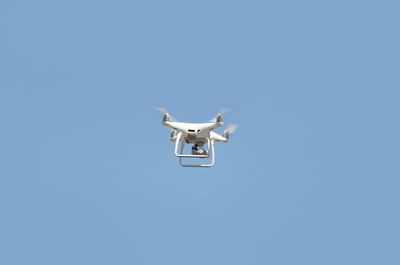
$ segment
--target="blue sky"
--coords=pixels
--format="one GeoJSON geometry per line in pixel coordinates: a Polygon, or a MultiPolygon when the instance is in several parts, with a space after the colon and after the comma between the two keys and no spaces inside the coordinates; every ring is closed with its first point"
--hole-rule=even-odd
{"type": "Polygon", "coordinates": [[[262,1],[142,1],[1,1],[0,9],[0,264],[328,264],[400,264],[399,193],[399,97],[400,48],[398,5],[395,1],[335,1],[331,3],[316,1],[284,1],[273,3],[262,1]],[[216,144],[216,166],[206,170],[180,168],[173,154],[173,144],[168,141],[169,131],[160,124],[161,116],[154,110],[154,106],[166,106],[177,119],[184,121],[207,121],[222,107],[234,108],[225,121],[241,125],[228,145],[216,144]]]}

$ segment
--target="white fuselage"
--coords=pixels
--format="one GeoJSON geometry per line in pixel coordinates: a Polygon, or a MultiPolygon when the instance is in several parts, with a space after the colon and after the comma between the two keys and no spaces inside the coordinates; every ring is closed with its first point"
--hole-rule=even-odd
{"type": "MultiPolygon", "coordinates": [[[[190,123],[180,122],[166,121],[162,123],[172,129],[177,131],[182,134],[182,140],[188,143],[206,143],[208,138],[219,137],[216,133],[212,132],[212,130],[223,125],[223,122],[215,123],[217,122],[197,123],[190,123]]],[[[177,137],[171,137],[171,141],[175,141],[177,137]]],[[[214,139],[217,140],[225,140],[223,139],[214,139]]]]}

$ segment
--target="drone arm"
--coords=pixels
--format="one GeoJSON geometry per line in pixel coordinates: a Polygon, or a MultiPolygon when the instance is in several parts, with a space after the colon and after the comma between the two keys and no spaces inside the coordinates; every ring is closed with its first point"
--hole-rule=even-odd
{"type": "Polygon", "coordinates": [[[214,122],[211,127],[211,129],[215,129],[219,127],[221,127],[225,124],[222,122],[214,122]]]}
{"type": "Polygon", "coordinates": [[[179,122],[163,121],[162,124],[170,129],[174,131],[180,131],[185,129],[181,127],[179,122]]]}
{"type": "Polygon", "coordinates": [[[212,131],[210,133],[210,139],[214,141],[217,141],[226,143],[228,142],[228,138],[227,138],[212,131]]]}

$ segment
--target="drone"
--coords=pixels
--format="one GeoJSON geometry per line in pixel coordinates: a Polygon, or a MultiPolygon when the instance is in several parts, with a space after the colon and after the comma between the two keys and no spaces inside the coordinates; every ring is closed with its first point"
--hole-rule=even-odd
{"type": "Polygon", "coordinates": [[[215,160],[214,149],[214,145],[216,141],[225,143],[229,142],[230,135],[238,128],[237,124],[230,124],[221,135],[213,131],[215,129],[224,125],[223,120],[224,116],[230,109],[221,109],[213,119],[205,123],[189,123],[176,121],[168,112],[165,108],[158,107],[157,110],[163,114],[162,124],[171,130],[170,140],[175,143],[175,155],[179,158],[179,162],[182,167],[213,167],[215,160]],[[208,159],[209,163],[186,163],[186,160],[191,160],[201,160],[208,159]],[[192,144],[191,151],[184,153],[185,148],[185,144],[192,144]],[[207,143],[207,149],[204,147],[207,143]]]}

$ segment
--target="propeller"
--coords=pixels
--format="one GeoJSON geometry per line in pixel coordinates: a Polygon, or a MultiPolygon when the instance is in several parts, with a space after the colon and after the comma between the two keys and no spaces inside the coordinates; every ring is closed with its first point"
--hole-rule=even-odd
{"type": "Polygon", "coordinates": [[[155,109],[160,112],[160,113],[164,115],[164,121],[170,120],[168,121],[176,121],[176,119],[169,114],[167,110],[163,107],[156,107],[155,109]]]}
{"type": "Polygon", "coordinates": [[[229,126],[227,128],[224,132],[224,134],[227,133],[227,134],[231,134],[235,132],[239,126],[238,124],[229,124],[229,126]]]}
{"type": "Polygon", "coordinates": [[[233,109],[229,108],[222,108],[220,109],[219,109],[218,113],[221,114],[225,115],[226,114],[228,113],[233,109]]]}
{"type": "Polygon", "coordinates": [[[228,140],[225,141],[228,142],[230,137],[230,134],[234,133],[239,126],[240,125],[234,124],[230,124],[225,131],[224,130],[223,137],[224,137],[228,140]]]}
{"type": "Polygon", "coordinates": [[[218,112],[217,116],[210,120],[209,122],[222,122],[224,115],[228,113],[233,109],[229,108],[221,108],[218,112]]]}
{"type": "Polygon", "coordinates": [[[156,110],[163,114],[165,114],[169,112],[163,107],[155,107],[156,110]]]}

